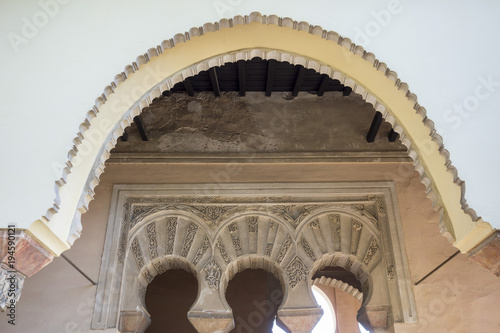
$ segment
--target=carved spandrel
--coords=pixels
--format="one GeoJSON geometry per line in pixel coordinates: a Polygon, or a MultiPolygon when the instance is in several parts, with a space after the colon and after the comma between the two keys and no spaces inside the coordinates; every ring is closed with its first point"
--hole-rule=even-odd
{"type": "Polygon", "coordinates": [[[288,277],[288,282],[292,289],[296,287],[296,285],[302,281],[307,281],[308,276],[309,272],[306,265],[300,257],[295,256],[291,262],[288,265],[285,270],[288,277]]]}
{"type": "Polygon", "coordinates": [[[215,223],[217,220],[229,210],[235,207],[233,206],[202,206],[197,208],[210,220],[215,223]]]}
{"type": "Polygon", "coordinates": [[[222,275],[222,271],[220,267],[217,262],[213,259],[212,259],[205,265],[204,269],[205,275],[205,279],[210,289],[214,289],[215,290],[219,289],[220,281],[222,275]]]}
{"type": "Polygon", "coordinates": [[[377,195],[373,196],[369,196],[369,199],[375,201],[375,204],[377,209],[377,213],[383,215],[387,214],[386,213],[384,205],[384,200],[381,196],[377,195]]]}

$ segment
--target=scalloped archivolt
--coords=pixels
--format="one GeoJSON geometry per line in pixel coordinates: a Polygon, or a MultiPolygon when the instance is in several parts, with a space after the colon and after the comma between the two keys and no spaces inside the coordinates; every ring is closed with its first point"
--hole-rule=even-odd
{"type": "Polygon", "coordinates": [[[408,147],[408,152],[434,206],[441,214],[441,232],[463,252],[468,252],[493,232],[491,225],[477,217],[474,211],[468,207],[464,198],[464,187],[449,159],[449,154],[442,144],[442,139],[434,129],[433,122],[427,118],[425,109],[418,104],[416,96],[409,91],[408,85],[397,78],[397,74],[361,47],[331,31],[290,19],[253,13],[248,16],[239,16],[214,23],[208,23],[183,34],[178,34],[137,58],[136,62],[126,67],[96,100],[95,106],[88,113],[74,141],[75,146],[68,154],[68,162],[61,179],[56,182],[56,198],[53,205],[41,219],[34,222],[28,230],[57,255],[69,248],[80,235],[81,229],[80,217],[87,209],[104,168],[104,164],[118,138],[137,115],[165,90],[169,90],[175,84],[208,68],[239,60],[247,60],[257,57],[299,64],[327,75],[350,87],[384,116],[398,134],[403,144],[408,147]]]}

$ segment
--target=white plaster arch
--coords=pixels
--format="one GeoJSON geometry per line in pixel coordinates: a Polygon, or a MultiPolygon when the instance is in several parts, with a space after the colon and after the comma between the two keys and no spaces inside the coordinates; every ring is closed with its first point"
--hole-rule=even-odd
{"type": "Polygon", "coordinates": [[[165,90],[169,89],[176,83],[205,69],[242,59],[246,60],[258,56],[264,59],[274,59],[302,65],[328,75],[349,87],[379,111],[400,135],[401,142],[406,146],[430,198],[442,217],[441,232],[463,252],[469,251],[493,232],[491,225],[481,220],[467,204],[464,198],[464,183],[458,178],[456,170],[449,161],[449,153],[443,146],[442,138],[436,133],[432,121],[426,117],[426,110],[418,104],[416,96],[408,90],[408,85],[397,78],[397,74],[361,47],[331,31],[325,31],[320,27],[273,15],[264,16],[259,13],[253,13],[245,17],[239,16],[193,28],[183,34],[178,34],[137,58],[136,62],[126,67],[96,100],[95,106],[88,113],[74,142],[75,146],[68,154],[68,161],[61,178],[56,183],[56,198],[53,205],[42,218],[31,225],[28,230],[57,255],[70,247],[81,231],[80,215],[87,210],[100,176],[104,171],[104,163],[107,159],[118,138],[137,115],[165,90]]]}

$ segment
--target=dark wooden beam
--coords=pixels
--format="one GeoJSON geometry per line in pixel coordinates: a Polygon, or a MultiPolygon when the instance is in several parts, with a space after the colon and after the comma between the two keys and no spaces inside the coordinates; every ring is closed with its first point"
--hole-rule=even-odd
{"type": "Polygon", "coordinates": [[[389,133],[388,138],[390,142],[395,142],[399,135],[397,132],[396,132],[391,128],[390,132],[389,133]]]}
{"type": "Polygon", "coordinates": [[[120,136],[121,141],[126,142],[128,139],[128,134],[126,130],[124,130],[124,131],[121,137],[120,136]]]}
{"type": "Polygon", "coordinates": [[[271,96],[274,78],[275,76],[275,72],[277,61],[273,59],[272,59],[268,61],[268,70],[267,74],[266,91],[265,95],[267,96],[271,96]]]}
{"type": "Polygon", "coordinates": [[[303,66],[299,65],[299,70],[296,79],[294,87],[292,92],[292,96],[297,96],[301,86],[304,80],[304,77],[306,70],[303,66]]]}
{"type": "Polygon", "coordinates": [[[328,75],[324,74],[323,73],[321,82],[317,90],[317,96],[323,96],[330,78],[329,77],[328,75]]]}
{"type": "Polygon", "coordinates": [[[134,123],[135,123],[137,127],[141,137],[143,141],[147,141],[149,140],[148,137],[147,132],[143,123],[141,116],[140,115],[135,117],[134,118],[134,123]]]}
{"type": "Polygon", "coordinates": [[[238,69],[239,89],[239,95],[241,96],[245,96],[246,94],[246,86],[245,67],[245,61],[243,60],[239,60],[237,63],[238,69]]]}
{"type": "Polygon", "coordinates": [[[345,96],[349,96],[351,94],[352,90],[352,88],[347,86],[345,86],[342,91],[344,97],[345,96]]]}
{"type": "Polygon", "coordinates": [[[367,142],[374,142],[374,140],[382,123],[383,120],[382,115],[381,113],[377,111],[375,115],[369,130],[366,138],[367,140],[367,142]]]}
{"type": "Polygon", "coordinates": [[[185,88],[188,95],[189,96],[194,96],[194,88],[192,84],[191,78],[186,78],[183,83],[185,88]]]}
{"type": "Polygon", "coordinates": [[[221,93],[220,90],[219,84],[215,67],[211,67],[213,68],[210,68],[208,72],[209,72],[210,79],[213,91],[214,91],[214,95],[217,97],[219,97],[221,93]]]}

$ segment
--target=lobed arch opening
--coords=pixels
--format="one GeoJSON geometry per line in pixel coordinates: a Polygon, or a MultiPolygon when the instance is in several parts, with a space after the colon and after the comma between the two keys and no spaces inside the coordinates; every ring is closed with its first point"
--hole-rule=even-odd
{"type": "Polygon", "coordinates": [[[263,329],[270,330],[275,319],[280,327],[286,327],[279,318],[277,311],[283,307],[287,291],[282,270],[277,263],[267,258],[256,256],[248,256],[236,260],[226,267],[222,284],[223,298],[229,308],[231,308],[236,330],[247,329],[254,329],[258,331],[263,329]]]}
{"type": "Polygon", "coordinates": [[[170,331],[187,332],[195,333],[196,331],[189,321],[187,314],[197,299],[199,292],[199,284],[197,276],[191,272],[187,272],[182,268],[172,268],[161,274],[155,276],[152,282],[148,284],[145,297],[145,308],[151,319],[151,323],[148,327],[147,332],[151,333],[162,332],[166,329],[170,331]]]}
{"type": "Polygon", "coordinates": [[[373,328],[367,316],[367,307],[372,299],[374,287],[374,283],[372,275],[364,268],[362,263],[352,256],[337,253],[326,255],[315,263],[314,268],[311,272],[311,277],[312,285],[319,286],[324,286],[336,288],[347,293],[357,299],[361,304],[357,313],[356,320],[363,325],[364,328],[371,331],[373,328]],[[347,266],[343,263],[344,261],[349,265],[347,266]]]}

